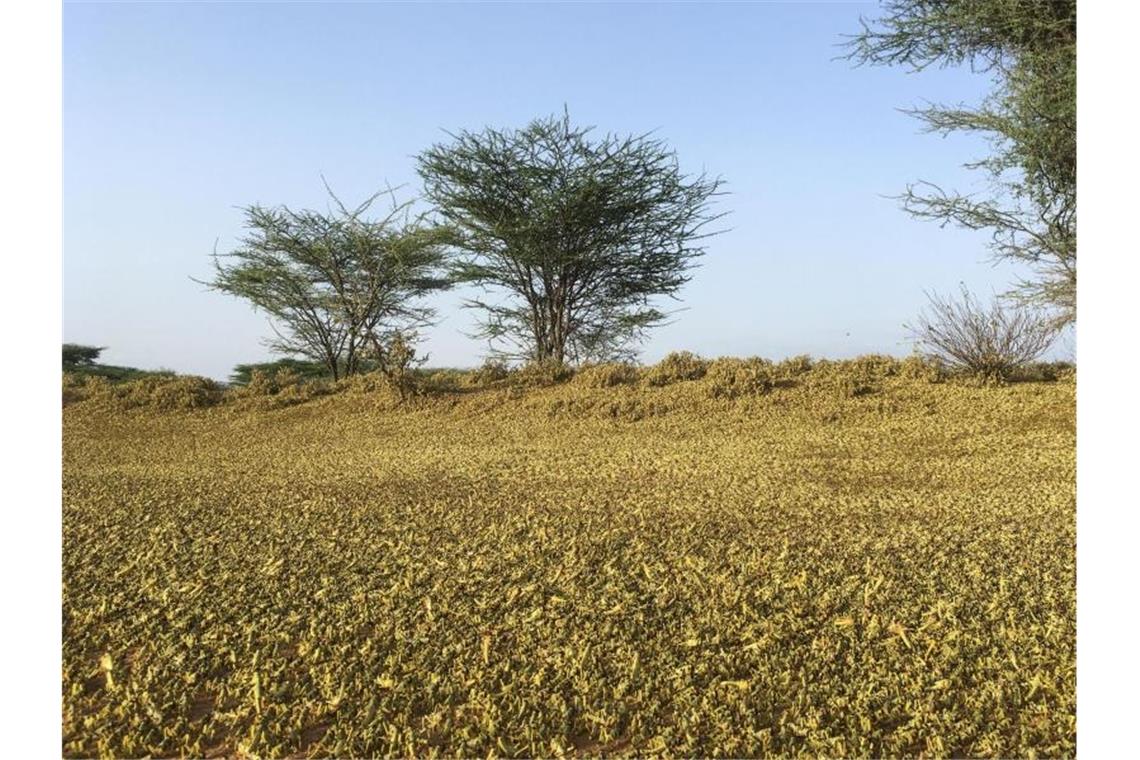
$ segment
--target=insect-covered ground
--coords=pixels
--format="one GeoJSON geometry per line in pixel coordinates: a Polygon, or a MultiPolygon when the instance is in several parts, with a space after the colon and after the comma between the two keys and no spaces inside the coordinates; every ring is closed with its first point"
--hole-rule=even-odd
{"type": "MultiPolygon", "coordinates": [[[[67,405],[63,414],[63,753],[67,756],[552,756],[587,754],[714,756],[1070,756],[1075,754],[1075,386],[1071,378],[990,386],[911,376],[889,363],[865,367],[805,367],[739,393],[711,368],[701,380],[640,374],[590,381],[587,375],[550,387],[501,383],[399,403],[366,386],[280,405],[241,397],[189,411],[113,403],[105,387],[67,405]]],[[[751,379],[743,363],[727,374],[751,379]]]]}

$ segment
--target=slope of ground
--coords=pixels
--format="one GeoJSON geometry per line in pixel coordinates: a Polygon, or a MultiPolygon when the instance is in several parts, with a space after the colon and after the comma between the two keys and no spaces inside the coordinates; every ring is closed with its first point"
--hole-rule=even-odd
{"type": "Polygon", "coordinates": [[[710,398],[700,382],[608,388],[561,387],[480,391],[396,409],[367,393],[343,393],[268,411],[234,405],[188,411],[118,410],[83,400],[64,409],[63,753],[68,756],[116,755],[401,756],[549,755],[620,752],[711,756],[780,755],[1067,756],[1075,753],[1075,385],[1070,381],[979,387],[889,378],[866,392],[808,383],[738,399],[710,398]]]}

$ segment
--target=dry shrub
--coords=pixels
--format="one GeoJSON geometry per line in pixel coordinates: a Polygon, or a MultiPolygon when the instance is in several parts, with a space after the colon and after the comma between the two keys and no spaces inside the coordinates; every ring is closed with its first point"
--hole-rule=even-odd
{"type": "Polygon", "coordinates": [[[807,377],[807,388],[844,399],[853,398],[870,394],[879,389],[881,382],[891,371],[886,363],[876,356],[868,356],[850,360],[821,360],[816,363],[807,377]]]}
{"type": "Polygon", "coordinates": [[[363,373],[358,373],[339,379],[336,384],[337,389],[353,394],[396,394],[397,390],[390,379],[383,373],[378,371],[363,373]]]}
{"type": "Polygon", "coordinates": [[[262,397],[274,395],[279,391],[275,375],[260,369],[255,369],[251,372],[249,382],[244,386],[234,389],[233,395],[240,398],[253,397],[262,397]]]}
{"type": "Polygon", "coordinates": [[[324,395],[330,391],[327,383],[319,380],[307,380],[293,368],[283,367],[271,373],[261,369],[252,369],[249,382],[245,385],[231,389],[227,394],[229,398],[251,402],[255,408],[270,409],[302,403],[318,396],[324,395]]]}
{"type": "Polygon", "coordinates": [[[185,376],[168,379],[158,379],[154,381],[150,393],[150,404],[160,410],[189,409],[201,408],[215,405],[223,399],[224,392],[221,386],[211,379],[195,376],[185,376]]]}
{"type": "Polygon", "coordinates": [[[574,371],[565,364],[557,361],[540,361],[536,362],[528,362],[508,375],[512,385],[524,387],[546,387],[560,383],[572,377],[574,371]]]}
{"type": "Polygon", "coordinates": [[[506,380],[512,371],[504,361],[494,358],[487,358],[479,368],[467,373],[467,384],[477,387],[487,387],[506,380]]]}
{"type": "Polygon", "coordinates": [[[84,400],[87,396],[86,388],[86,384],[83,376],[72,373],[64,372],[62,376],[62,404],[64,406],[84,400]]]}
{"type": "Polygon", "coordinates": [[[95,375],[90,375],[82,378],[82,388],[84,393],[89,397],[93,396],[108,395],[113,392],[114,385],[107,377],[95,375]]]}
{"type": "Polygon", "coordinates": [[[302,375],[293,368],[289,367],[282,367],[277,370],[274,375],[274,380],[279,390],[282,391],[292,387],[300,386],[304,381],[302,375]]]}
{"type": "Polygon", "coordinates": [[[378,411],[394,411],[414,405],[422,393],[422,383],[417,381],[414,385],[401,387],[390,377],[380,370],[353,374],[339,380],[332,386],[331,392],[359,398],[378,411]]]}
{"type": "Polygon", "coordinates": [[[471,373],[450,369],[432,371],[422,382],[424,391],[431,393],[451,393],[460,391],[468,381],[471,373]]]}
{"type": "Polygon", "coordinates": [[[712,362],[709,366],[704,378],[710,396],[714,398],[734,398],[764,394],[770,392],[773,386],[773,364],[769,361],[759,358],[744,359],[729,357],[723,357],[712,362]]]}
{"type": "Polygon", "coordinates": [[[1012,378],[1016,370],[1035,360],[1048,349],[1059,333],[1055,316],[1023,307],[1006,305],[996,298],[987,306],[978,302],[963,285],[960,300],[955,300],[928,293],[929,306],[909,329],[918,343],[930,357],[939,359],[951,367],[973,375],[982,384],[1000,383],[1012,378]]]}
{"type": "Polygon", "coordinates": [[[844,370],[870,381],[878,380],[898,374],[900,362],[895,357],[879,354],[867,354],[839,363],[844,370]]]}
{"type": "Polygon", "coordinates": [[[1011,379],[1023,382],[1047,382],[1070,381],[1075,379],[1075,366],[1069,362],[1059,361],[1055,362],[1039,362],[1026,365],[1018,369],[1012,374],[1011,379]]]}
{"type": "Polygon", "coordinates": [[[805,354],[787,358],[774,365],[773,370],[773,374],[777,377],[783,379],[793,379],[810,372],[813,366],[813,361],[810,356],[805,354]]]}
{"type": "Polygon", "coordinates": [[[85,375],[68,372],[62,373],[62,386],[64,390],[81,390],[85,385],[85,375]]]}
{"type": "Polygon", "coordinates": [[[640,371],[635,365],[614,362],[585,366],[579,369],[574,377],[574,384],[590,388],[608,388],[623,385],[629,385],[636,384],[640,377],[640,371]]]}
{"type": "Polygon", "coordinates": [[[645,375],[645,381],[649,386],[660,387],[680,382],[698,380],[705,376],[708,369],[709,362],[688,351],[669,353],[662,361],[648,369],[645,375]]]}
{"type": "Polygon", "coordinates": [[[204,408],[219,404],[224,399],[224,389],[213,380],[196,376],[151,376],[114,385],[101,377],[88,378],[83,392],[87,397],[117,408],[134,408],[145,407],[165,411],[204,408]]]}
{"type": "Polygon", "coordinates": [[[942,382],[945,376],[945,369],[940,361],[920,355],[912,355],[899,362],[898,375],[905,379],[918,382],[933,383],[942,382]]]}

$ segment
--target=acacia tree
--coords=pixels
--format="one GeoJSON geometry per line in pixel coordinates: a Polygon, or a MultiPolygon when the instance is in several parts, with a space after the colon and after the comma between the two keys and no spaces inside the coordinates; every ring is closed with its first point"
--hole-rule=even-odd
{"type": "Polygon", "coordinates": [[[99,356],[106,347],[99,347],[76,344],[64,343],[62,346],[62,362],[64,366],[91,366],[97,363],[99,356]]]}
{"type": "Polygon", "coordinates": [[[900,65],[917,72],[930,66],[970,65],[974,70],[992,75],[993,92],[977,107],[935,105],[910,111],[932,132],[944,135],[956,132],[981,134],[989,139],[991,154],[966,166],[987,174],[991,192],[981,197],[947,191],[928,181],[909,186],[900,198],[904,208],[914,216],[992,232],[991,251],[996,258],[1027,263],[1033,273],[1009,293],[1024,304],[1052,307],[1059,327],[1076,319],[1076,0],[890,0],[884,3],[882,16],[872,22],[862,20],[863,30],[849,41],[849,57],[860,64],[900,65]]]}
{"type": "Polygon", "coordinates": [[[479,336],[487,338],[496,352],[513,358],[559,362],[627,357],[647,330],[662,323],[667,316],[652,304],[656,296],[673,296],[689,278],[688,271],[704,250],[700,242],[711,234],[706,227],[721,215],[710,213],[710,199],[719,193],[720,180],[682,174],[675,155],[663,142],[648,135],[591,139],[591,128],[575,127],[567,115],[536,120],[524,128],[451,134],[452,143],[434,145],[418,157],[426,194],[452,229],[451,241],[459,253],[452,277],[506,297],[498,302],[476,297],[467,303],[484,314],[479,336]]]}
{"type": "Polygon", "coordinates": [[[397,203],[394,198],[389,213],[379,219],[365,218],[380,192],[353,209],[348,209],[329,191],[334,207],[327,212],[255,205],[244,207],[246,234],[239,247],[227,254],[214,254],[215,276],[206,286],[245,299],[269,315],[276,337],[267,343],[273,352],[304,357],[323,364],[334,379],[357,373],[365,356],[392,339],[409,340],[417,328],[430,323],[435,310],[421,304],[420,297],[449,286],[442,272],[446,261],[445,232],[411,212],[411,202],[397,203]]]}

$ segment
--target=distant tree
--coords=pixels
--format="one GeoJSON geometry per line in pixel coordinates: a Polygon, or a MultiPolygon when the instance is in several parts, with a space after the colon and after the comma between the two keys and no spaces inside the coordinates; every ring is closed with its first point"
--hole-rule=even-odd
{"type": "Polygon", "coordinates": [[[284,358],[271,362],[240,364],[235,366],[229,378],[230,382],[237,385],[247,385],[252,378],[254,372],[258,371],[268,375],[275,375],[280,371],[288,372],[306,380],[321,379],[330,377],[328,368],[324,363],[288,358],[284,358]]]}
{"type": "Polygon", "coordinates": [[[644,136],[590,138],[591,128],[575,127],[567,115],[536,120],[521,130],[487,129],[453,135],[451,144],[437,144],[419,155],[419,169],[427,195],[453,230],[452,241],[461,253],[453,277],[506,296],[501,302],[473,298],[468,304],[484,313],[480,336],[487,338],[500,356],[557,362],[607,359],[630,355],[632,345],[667,316],[651,304],[657,296],[672,296],[690,279],[687,273],[702,250],[707,225],[720,216],[709,213],[710,198],[718,194],[721,180],[683,175],[673,154],[662,141],[644,136]]]}
{"type": "Polygon", "coordinates": [[[247,300],[270,316],[276,338],[268,342],[273,351],[322,363],[334,380],[360,371],[362,359],[380,337],[394,333],[409,334],[432,319],[434,310],[421,304],[421,297],[449,286],[442,274],[446,256],[444,232],[411,212],[411,202],[393,203],[389,213],[376,221],[364,217],[381,192],[350,210],[329,190],[334,208],[326,213],[311,210],[295,211],[283,206],[271,208],[255,205],[244,208],[247,235],[230,254],[214,255],[215,277],[207,286],[247,300]]]}
{"type": "Polygon", "coordinates": [[[981,304],[962,285],[960,301],[928,294],[929,306],[910,328],[912,336],[927,355],[951,366],[994,379],[1005,379],[1015,369],[1036,359],[1048,349],[1059,332],[1054,320],[1039,310],[1017,305],[1004,305],[996,299],[988,306],[981,304]]]}
{"type": "Polygon", "coordinates": [[[76,344],[66,343],[62,345],[62,362],[64,366],[87,366],[94,365],[102,352],[107,347],[98,347],[76,344]]]}
{"type": "Polygon", "coordinates": [[[863,30],[849,41],[849,57],[860,64],[901,65],[917,72],[932,65],[948,66],[968,63],[974,70],[992,75],[993,91],[978,107],[932,105],[911,110],[934,134],[977,133],[990,139],[991,154],[966,166],[987,173],[992,191],[982,197],[946,191],[927,181],[910,186],[900,198],[905,209],[915,216],[992,233],[991,250],[996,258],[1027,263],[1033,272],[1009,294],[1026,303],[1054,308],[1059,326],[1076,320],[1076,0],[889,0],[883,4],[881,18],[862,22],[863,30]]]}

